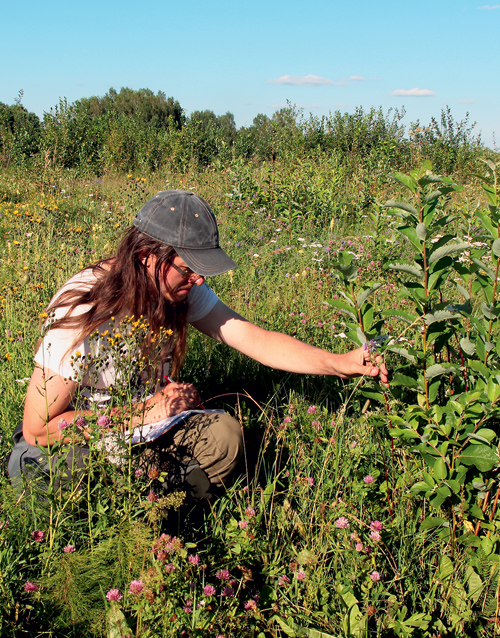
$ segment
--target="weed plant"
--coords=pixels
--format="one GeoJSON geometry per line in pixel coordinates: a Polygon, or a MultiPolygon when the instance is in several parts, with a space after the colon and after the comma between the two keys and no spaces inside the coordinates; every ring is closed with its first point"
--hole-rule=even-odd
{"type": "MultiPolygon", "coordinates": [[[[11,636],[311,636],[489,636],[497,632],[499,580],[497,406],[500,390],[497,288],[500,232],[498,165],[488,159],[476,181],[461,188],[456,179],[435,176],[429,165],[378,180],[370,172],[348,173],[334,161],[307,161],[261,167],[235,162],[230,170],[79,178],[69,171],[44,169],[29,177],[13,170],[0,176],[0,364],[3,380],[0,398],[2,458],[10,452],[12,430],[21,421],[25,388],[48,300],[72,273],[109,255],[143,201],[165,187],[193,189],[212,203],[220,224],[221,242],[240,267],[209,282],[229,306],[256,323],[331,350],[344,351],[358,343],[385,357],[393,376],[389,389],[370,381],[302,377],[269,370],[192,331],[182,379],[199,387],[205,407],[223,407],[234,414],[245,428],[246,448],[241,470],[226,494],[195,509],[156,467],[141,467],[131,445],[118,438],[109,446],[110,423],[97,414],[87,423],[93,431],[87,471],[62,482],[57,464],[61,451],[79,440],[77,430],[50,450],[55,464],[47,483],[33,479],[15,490],[3,475],[0,523],[0,635],[11,636]]],[[[131,405],[135,387],[126,371],[128,358],[141,343],[142,326],[131,317],[128,329],[115,327],[107,353],[122,363],[122,384],[114,389],[115,404],[131,405]]],[[[77,360],[75,369],[93,362],[77,360]]]]}

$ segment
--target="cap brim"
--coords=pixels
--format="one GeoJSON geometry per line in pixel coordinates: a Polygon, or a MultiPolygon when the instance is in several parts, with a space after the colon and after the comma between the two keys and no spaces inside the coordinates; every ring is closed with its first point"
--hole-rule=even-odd
{"type": "Polygon", "coordinates": [[[175,251],[184,261],[189,268],[197,274],[204,276],[213,276],[221,274],[233,269],[237,268],[237,264],[230,258],[224,250],[220,248],[202,249],[191,249],[175,247],[175,251]]]}

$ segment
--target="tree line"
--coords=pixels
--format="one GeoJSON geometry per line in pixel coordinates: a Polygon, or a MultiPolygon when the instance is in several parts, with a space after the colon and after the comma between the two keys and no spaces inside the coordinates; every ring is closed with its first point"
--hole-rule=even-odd
{"type": "Polygon", "coordinates": [[[322,117],[308,116],[291,104],[277,111],[270,117],[261,113],[255,117],[251,126],[237,128],[233,114],[229,112],[217,116],[212,110],[196,111],[187,116],[178,101],[161,91],[155,93],[148,89],[134,90],[122,87],[119,92],[112,88],[102,97],[94,96],[70,103],[64,98],[40,119],[22,105],[22,90],[12,106],[0,103],[0,165],[7,167],[13,165],[29,166],[37,162],[99,175],[109,171],[157,170],[164,167],[183,171],[192,166],[200,167],[228,165],[238,159],[269,162],[326,155],[335,157],[341,163],[355,167],[379,168],[385,170],[403,169],[412,165],[414,159],[430,159],[438,172],[449,173],[463,168],[483,149],[480,136],[476,135],[468,114],[463,121],[455,121],[448,106],[426,126],[414,121],[407,129],[402,123],[405,114],[404,109],[358,108],[352,113],[338,111],[322,117]]]}

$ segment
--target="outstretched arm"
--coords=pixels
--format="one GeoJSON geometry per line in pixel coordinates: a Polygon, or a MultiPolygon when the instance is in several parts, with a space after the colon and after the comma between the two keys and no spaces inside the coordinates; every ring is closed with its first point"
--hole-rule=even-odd
{"type": "Polygon", "coordinates": [[[202,332],[236,349],[246,355],[272,368],[298,373],[324,375],[335,375],[346,379],[364,375],[374,377],[379,376],[381,382],[387,385],[388,377],[387,369],[383,363],[375,365],[369,360],[369,353],[361,347],[344,354],[335,354],[310,345],[284,334],[263,329],[250,322],[228,307],[219,300],[212,310],[204,318],[191,324],[202,332]]]}

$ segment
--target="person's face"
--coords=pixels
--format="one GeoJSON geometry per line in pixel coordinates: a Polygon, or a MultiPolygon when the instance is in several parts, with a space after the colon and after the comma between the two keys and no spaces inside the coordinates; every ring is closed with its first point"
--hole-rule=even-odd
{"type": "MultiPolygon", "coordinates": [[[[178,255],[174,255],[169,262],[165,266],[160,276],[160,281],[163,296],[169,301],[176,303],[184,301],[194,285],[203,285],[205,280],[204,277],[193,272],[178,255]]],[[[150,256],[147,263],[148,270],[153,277],[156,263],[156,257],[150,256]]]]}

